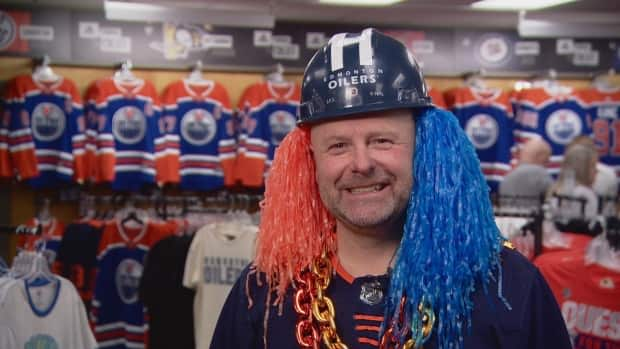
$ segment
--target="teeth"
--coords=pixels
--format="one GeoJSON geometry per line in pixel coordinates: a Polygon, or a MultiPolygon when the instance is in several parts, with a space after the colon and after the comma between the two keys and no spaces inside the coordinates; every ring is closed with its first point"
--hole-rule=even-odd
{"type": "Polygon", "coordinates": [[[361,193],[366,193],[379,191],[381,190],[383,186],[381,184],[377,184],[377,185],[365,187],[357,188],[350,189],[350,192],[354,194],[361,193]]]}

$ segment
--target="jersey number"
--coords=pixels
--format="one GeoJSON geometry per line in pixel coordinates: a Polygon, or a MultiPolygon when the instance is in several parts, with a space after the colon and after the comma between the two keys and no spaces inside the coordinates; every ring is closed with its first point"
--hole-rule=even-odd
{"type": "Polygon", "coordinates": [[[599,151],[599,156],[609,156],[620,157],[620,120],[615,120],[611,121],[603,119],[596,119],[593,123],[593,137],[599,151]]]}

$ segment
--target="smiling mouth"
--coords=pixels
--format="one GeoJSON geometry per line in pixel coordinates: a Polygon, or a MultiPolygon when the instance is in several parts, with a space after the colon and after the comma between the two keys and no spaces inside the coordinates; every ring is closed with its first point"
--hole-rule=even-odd
{"type": "Polygon", "coordinates": [[[369,186],[363,187],[350,188],[346,190],[352,194],[359,194],[376,192],[380,191],[386,187],[388,185],[384,184],[377,184],[369,186]]]}

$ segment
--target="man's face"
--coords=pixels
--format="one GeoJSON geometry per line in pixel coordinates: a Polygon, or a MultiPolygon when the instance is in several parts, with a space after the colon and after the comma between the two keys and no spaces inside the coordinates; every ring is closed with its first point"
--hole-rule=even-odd
{"type": "Polygon", "coordinates": [[[413,181],[412,168],[415,135],[412,111],[403,109],[361,114],[359,118],[324,122],[313,126],[311,130],[311,141],[316,170],[316,177],[322,201],[338,221],[353,229],[384,228],[398,222],[406,209],[413,181]]]}

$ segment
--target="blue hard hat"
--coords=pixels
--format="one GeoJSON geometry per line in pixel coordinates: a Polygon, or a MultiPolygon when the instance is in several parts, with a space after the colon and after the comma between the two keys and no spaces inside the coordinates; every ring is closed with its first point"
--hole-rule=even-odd
{"type": "Polygon", "coordinates": [[[334,35],[325,46],[317,51],[308,64],[303,77],[301,103],[298,118],[298,124],[310,123],[331,118],[340,118],[359,113],[402,108],[432,107],[432,103],[419,67],[412,55],[401,42],[374,29],[368,28],[359,33],[342,33],[334,35]]]}

